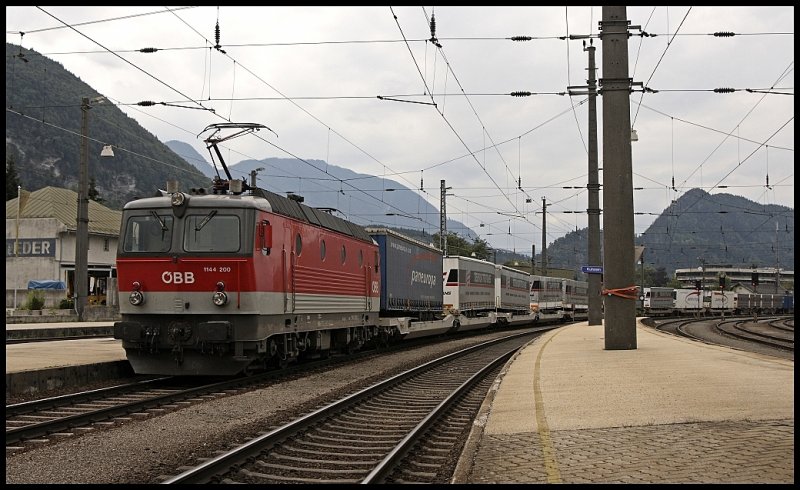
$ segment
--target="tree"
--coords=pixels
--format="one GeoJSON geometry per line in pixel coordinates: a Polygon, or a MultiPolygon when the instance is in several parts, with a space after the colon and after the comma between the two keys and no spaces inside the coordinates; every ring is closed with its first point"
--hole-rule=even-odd
{"type": "Polygon", "coordinates": [[[479,258],[483,260],[489,260],[490,252],[488,242],[477,236],[476,238],[471,251],[470,254],[475,253],[476,258],[479,258]]]}
{"type": "MultiPolygon", "coordinates": [[[[478,237],[472,243],[466,239],[453,232],[447,232],[447,249],[448,255],[455,256],[473,257],[482,260],[491,261],[493,257],[492,252],[486,241],[478,237]]],[[[438,233],[432,235],[432,242],[438,247],[440,234],[438,233]]]]}
{"type": "Polygon", "coordinates": [[[13,155],[7,155],[6,160],[6,201],[18,197],[18,187],[21,185],[19,179],[16,168],[15,160],[13,155]]]}
{"type": "Polygon", "coordinates": [[[666,285],[670,279],[667,275],[665,267],[658,267],[655,272],[653,276],[653,285],[659,287],[667,286],[666,285]]]}
{"type": "Polygon", "coordinates": [[[91,177],[90,179],[88,193],[88,197],[89,199],[99,203],[103,203],[104,199],[100,196],[98,190],[96,189],[96,185],[95,178],[91,177]]]}

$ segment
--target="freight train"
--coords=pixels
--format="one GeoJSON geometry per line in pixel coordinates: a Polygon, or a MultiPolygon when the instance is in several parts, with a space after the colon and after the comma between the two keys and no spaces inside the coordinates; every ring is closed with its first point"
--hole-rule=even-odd
{"type": "Polygon", "coordinates": [[[713,315],[731,314],[733,315],[794,314],[794,294],[752,293],[738,293],[730,291],[690,289],[690,288],[646,287],[638,305],[639,314],[647,316],[713,315]]]}
{"type": "MultiPolygon", "coordinates": [[[[285,197],[232,178],[216,146],[227,138],[215,137],[224,129],[257,130],[259,125],[226,124],[209,125],[215,133],[204,141],[216,151],[228,179],[216,176],[211,187],[182,192],[171,185],[157,196],[130,201],[123,209],[117,263],[121,321],[114,324],[114,337],[119,339],[136,374],[183,375],[232,375],[283,366],[298,360],[353,352],[367,345],[383,345],[405,339],[490,327],[581,318],[582,306],[566,306],[589,303],[584,297],[544,311],[531,311],[531,276],[515,269],[472,258],[444,256],[439,249],[383,228],[364,228],[324,210],[306,206],[298,195],[285,197]]],[[[586,286],[569,290],[586,293],[586,286]]]]}

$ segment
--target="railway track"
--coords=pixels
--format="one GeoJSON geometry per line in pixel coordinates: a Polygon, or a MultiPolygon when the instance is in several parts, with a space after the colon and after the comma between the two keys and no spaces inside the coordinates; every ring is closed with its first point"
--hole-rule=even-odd
{"type": "Polygon", "coordinates": [[[661,331],[707,343],[714,344],[781,357],[793,358],[794,350],[794,337],[793,318],[787,317],[766,317],[757,321],[750,317],[739,317],[726,320],[715,318],[706,318],[651,320],[645,323],[661,331]]]}
{"type": "Polygon", "coordinates": [[[777,327],[777,325],[785,325],[777,320],[769,320],[760,322],[749,321],[722,322],[716,327],[723,333],[742,340],[758,343],[778,349],[790,351],[794,351],[794,330],[782,327],[777,327]]]}
{"type": "MultiPolygon", "coordinates": [[[[165,377],[9,405],[6,406],[6,452],[18,452],[60,438],[76,436],[94,429],[106,428],[136,419],[143,419],[214,399],[260,388],[276,382],[284,382],[298,376],[306,376],[318,370],[330,369],[334,365],[358,360],[373,355],[379,351],[364,351],[348,356],[336,356],[326,359],[314,360],[282,369],[251,376],[229,379],[165,377]]],[[[381,353],[418,347],[437,340],[428,338],[381,349],[381,353]]]]}
{"type": "Polygon", "coordinates": [[[247,377],[217,379],[206,377],[165,377],[25,402],[6,406],[6,451],[21,451],[30,447],[30,442],[42,443],[54,438],[76,435],[93,429],[106,427],[136,419],[146,418],[190,405],[262,387],[271,383],[289,380],[293,377],[366,356],[371,353],[360,353],[347,358],[331,358],[247,377]]]}
{"type": "Polygon", "coordinates": [[[25,450],[30,442],[42,443],[54,438],[64,437],[138,418],[146,417],[211,397],[223,396],[235,392],[235,385],[230,382],[203,384],[188,380],[179,380],[173,377],[153,379],[105,388],[21,403],[6,406],[6,451],[25,450]]]}
{"type": "Polygon", "coordinates": [[[446,462],[462,450],[457,444],[459,436],[467,431],[494,378],[504,362],[521,346],[543,332],[539,331],[516,334],[477,345],[439,358],[368,387],[261,435],[227,452],[166,479],[163,483],[261,483],[447,483],[449,476],[446,462]]]}

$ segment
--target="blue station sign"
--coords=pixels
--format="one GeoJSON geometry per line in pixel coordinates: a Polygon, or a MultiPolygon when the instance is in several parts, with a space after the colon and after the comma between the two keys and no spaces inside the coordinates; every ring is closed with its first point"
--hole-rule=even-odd
{"type": "Polygon", "coordinates": [[[585,273],[594,274],[602,274],[603,272],[603,267],[601,266],[594,266],[586,265],[581,267],[581,272],[585,273]]]}

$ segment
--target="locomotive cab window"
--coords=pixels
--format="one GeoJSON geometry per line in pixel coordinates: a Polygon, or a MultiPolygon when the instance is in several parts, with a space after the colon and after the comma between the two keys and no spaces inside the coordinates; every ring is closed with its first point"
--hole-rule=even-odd
{"type": "Polygon", "coordinates": [[[241,234],[239,217],[231,215],[219,215],[216,210],[211,210],[208,214],[186,215],[184,226],[183,249],[188,252],[238,252],[240,248],[240,238],[241,234]]]}
{"type": "Polygon", "coordinates": [[[142,253],[165,252],[169,251],[172,238],[173,222],[173,218],[171,214],[167,215],[161,215],[156,213],[156,211],[152,211],[151,214],[139,216],[129,216],[126,222],[124,235],[121,248],[123,252],[137,252],[142,253]]]}

